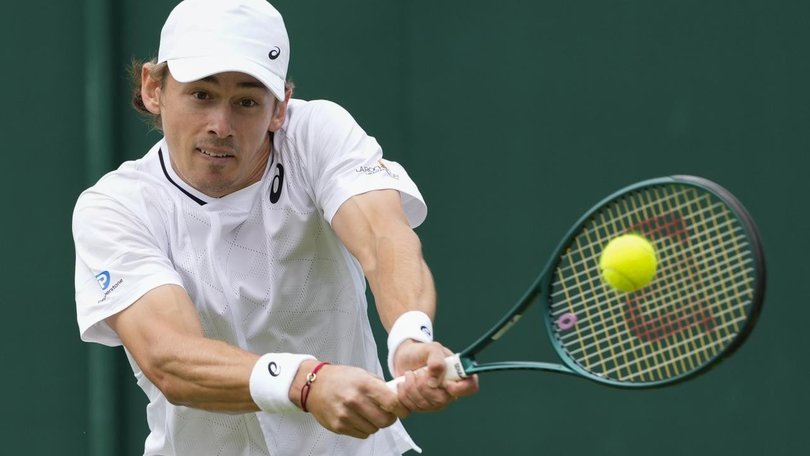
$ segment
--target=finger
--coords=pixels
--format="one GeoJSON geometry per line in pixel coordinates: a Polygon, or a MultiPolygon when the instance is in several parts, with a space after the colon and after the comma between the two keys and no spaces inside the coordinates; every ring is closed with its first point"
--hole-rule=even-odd
{"type": "Polygon", "coordinates": [[[445,359],[453,353],[450,350],[444,347],[440,344],[434,342],[431,345],[431,351],[429,352],[426,364],[428,377],[427,382],[430,387],[436,388],[440,386],[443,381],[446,371],[446,366],[445,359]]]}
{"type": "Polygon", "coordinates": [[[430,404],[422,395],[419,390],[417,379],[417,375],[412,371],[407,371],[404,376],[405,380],[398,386],[398,396],[401,403],[411,411],[420,410],[429,410],[430,404]]]}
{"type": "Polygon", "coordinates": [[[388,427],[394,423],[397,418],[396,414],[384,409],[381,405],[371,398],[368,402],[362,405],[358,412],[364,419],[370,423],[377,429],[388,427]]]}
{"type": "Polygon", "coordinates": [[[443,407],[454,399],[442,386],[435,387],[433,382],[434,378],[429,376],[426,371],[417,371],[415,375],[414,385],[414,389],[411,393],[410,396],[421,410],[436,410],[443,407]]]}
{"type": "Polygon", "coordinates": [[[442,383],[444,379],[446,369],[442,360],[440,363],[430,363],[427,365],[427,369],[423,371],[425,375],[424,375],[426,384],[431,388],[438,388],[442,383]]]}
{"type": "MultiPolygon", "coordinates": [[[[387,385],[382,384],[382,388],[376,388],[369,393],[369,397],[380,407],[380,409],[401,419],[406,418],[410,413],[409,409],[399,401],[398,392],[394,392],[389,389],[387,385]]],[[[387,425],[393,424],[393,420],[392,422],[387,425]]]]}
{"type": "Polygon", "coordinates": [[[339,417],[339,421],[335,428],[336,432],[365,440],[370,435],[376,432],[380,429],[367,419],[360,413],[354,410],[347,408],[339,417]]]}
{"type": "MultiPolygon", "coordinates": [[[[389,426],[396,421],[397,415],[388,409],[396,409],[398,405],[397,395],[390,391],[382,379],[376,377],[368,376],[367,381],[363,382],[356,394],[347,399],[346,406],[355,412],[364,420],[372,424],[377,429],[389,426]]],[[[360,428],[365,431],[365,428],[360,428]]]]}
{"type": "Polygon", "coordinates": [[[477,374],[472,376],[458,381],[451,381],[445,382],[444,387],[449,394],[456,397],[464,397],[476,394],[479,390],[479,380],[477,374]]]}

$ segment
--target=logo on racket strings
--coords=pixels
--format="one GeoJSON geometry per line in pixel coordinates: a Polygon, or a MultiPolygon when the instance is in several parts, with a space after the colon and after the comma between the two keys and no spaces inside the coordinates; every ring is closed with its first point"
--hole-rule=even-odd
{"type": "Polygon", "coordinates": [[[568,312],[562,315],[561,315],[557,322],[559,329],[564,331],[572,329],[578,323],[578,319],[576,315],[572,313],[568,312]]]}

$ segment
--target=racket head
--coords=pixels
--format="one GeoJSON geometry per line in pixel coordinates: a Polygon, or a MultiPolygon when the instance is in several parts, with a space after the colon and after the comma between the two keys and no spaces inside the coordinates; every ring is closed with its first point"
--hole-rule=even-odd
{"type": "Polygon", "coordinates": [[[692,176],[673,176],[644,181],[616,192],[594,206],[566,234],[538,282],[548,332],[555,350],[569,369],[594,381],[618,387],[643,388],[662,386],[682,381],[704,372],[734,352],[748,336],[755,324],[763,303],[766,278],[764,253],[756,226],[742,204],[728,191],[709,180],[692,176]],[[602,282],[598,264],[602,248],[613,237],[632,232],[642,234],[654,245],[658,259],[657,275],[646,287],[631,293],[621,293],[602,282]]]}

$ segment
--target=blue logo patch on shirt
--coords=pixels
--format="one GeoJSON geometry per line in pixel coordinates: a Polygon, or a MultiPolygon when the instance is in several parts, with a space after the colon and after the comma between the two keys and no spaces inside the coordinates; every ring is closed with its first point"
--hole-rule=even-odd
{"type": "Polygon", "coordinates": [[[96,275],[96,278],[102,290],[106,290],[110,285],[110,274],[108,271],[104,271],[96,275]]]}

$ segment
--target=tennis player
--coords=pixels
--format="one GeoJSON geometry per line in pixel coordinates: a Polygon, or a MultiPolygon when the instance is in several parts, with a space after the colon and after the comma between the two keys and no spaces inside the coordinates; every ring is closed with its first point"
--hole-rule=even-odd
{"type": "Polygon", "coordinates": [[[172,11],[163,27],[157,59],[141,65],[133,100],[137,108],[152,117],[165,136],[140,159],[123,164],[80,195],[74,211],[73,228],[77,259],[75,284],[78,321],[82,340],[113,346],[123,345],[138,383],[150,400],[146,412],[150,433],[145,443],[144,455],[392,455],[418,448],[398,421],[412,412],[442,409],[456,398],[477,392],[476,379],[445,383],[443,358],[451,352],[433,339],[434,285],[413,229],[425,219],[426,207],[420,192],[400,164],[383,159],[380,147],[342,107],[330,102],[291,99],[292,86],[285,83],[291,48],[281,15],[264,0],[185,0],[172,11]],[[391,374],[407,377],[396,393],[387,388],[367,314],[366,279],[371,288],[383,326],[389,331],[387,362],[391,374]]]}

